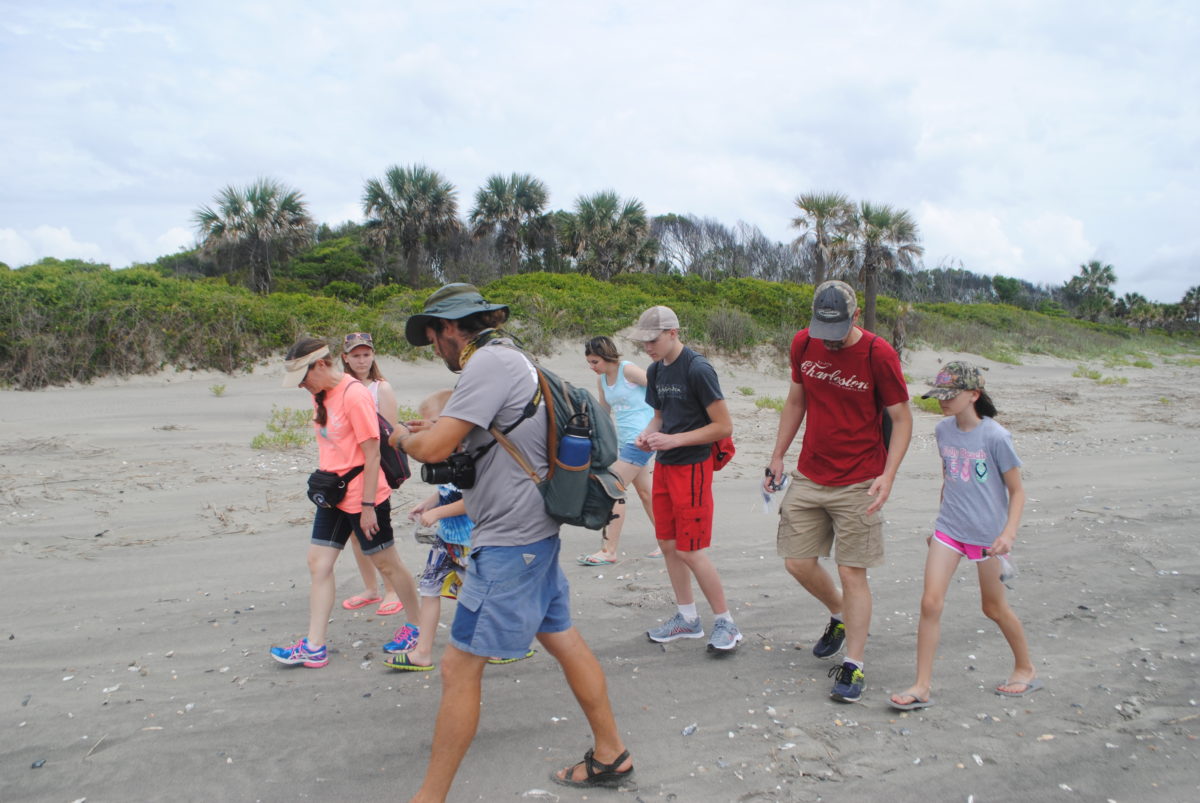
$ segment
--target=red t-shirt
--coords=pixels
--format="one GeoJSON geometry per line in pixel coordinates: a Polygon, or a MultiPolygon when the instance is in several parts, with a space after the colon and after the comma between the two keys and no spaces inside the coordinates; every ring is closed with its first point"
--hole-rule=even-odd
{"type": "Polygon", "coordinates": [[[881,418],[883,408],[907,401],[909,397],[897,352],[883,339],[865,331],[853,346],[835,351],[827,350],[822,341],[808,338],[808,329],[796,333],[791,346],[792,381],[802,385],[806,403],[806,422],[797,471],[820,485],[840,487],[871,480],[881,474],[886,462],[886,449],[882,439],[881,418]]]}
{"type": "MultiPolygon", "coordinates": [[[[313,422],[319,451],[319,468],[342,475],[355,466],[365,465],[365,458],[360,444],[369,439],[378,440],[380,436],[378,420],[372,396],[365,386],[347,372],[336,387],[326,392],[325,403],[328,423],[323,427],[313,422]]],[[[364,474],[360,473],[349,484],[344,498],[336,507],[348,513],[361,513],[364,474]]],[[[388,499],[391,491],[380,467],[374,502],[379,504],[388,499]]]]}

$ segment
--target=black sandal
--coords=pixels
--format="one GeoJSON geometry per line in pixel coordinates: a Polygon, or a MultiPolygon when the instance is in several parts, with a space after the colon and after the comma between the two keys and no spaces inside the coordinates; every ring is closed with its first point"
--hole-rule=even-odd
{"type": "Polygon", "coordinates": [[[550,777],[555,783],[565,786],[578,788],[609,787],[616,788],[633,774],[633,765],[621,772],[617,769],[630,755],[626,749],[611,764],[604,764],[594,759],[594,748],[587,751],[583,761],[571,766],[568,770],[565,777],[561,777],[556,773],[552,773],[550,777]],[[584,780],[574,780],[572,776],[575,769],[582,764],[586,768],[587,776],[584,780]]]}

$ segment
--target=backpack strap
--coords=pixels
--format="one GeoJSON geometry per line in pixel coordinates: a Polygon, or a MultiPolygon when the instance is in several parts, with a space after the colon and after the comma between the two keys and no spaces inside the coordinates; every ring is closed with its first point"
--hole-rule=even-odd
{"type": "Polygon", "coordinates": [[[539,484],[553,475],[555,468],[553,457],[556,453],[558,441],[554,406],[551,402],[552,394],[544,373],[524,350],[514,345],[492,341],[494,345],[508,348],[522,355],[534,369],[537,377],[537,385],[533,396],[523,409],[521,415],[510,425],[502,429],[494,425],[488,429],[494,440],[477,451],[473,457],[477,460],[498,443],[509,453],[535,484],[539,484]],[[546,401],[548,470],[545,478],[539,477],[529,460],[525,456],[507,436],[520,424],[534,415],[542,401],[546,401]]]}

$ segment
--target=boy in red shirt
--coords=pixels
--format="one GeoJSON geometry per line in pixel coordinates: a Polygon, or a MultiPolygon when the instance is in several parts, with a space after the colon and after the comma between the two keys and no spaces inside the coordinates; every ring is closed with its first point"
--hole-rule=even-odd
{"type": "Polygon", "coordinates": [[[845,643],[845,661],[828,673],[836,679],[830,696],[851,703],[860,699],[864,680],[863,662],[872,606],[867,570],[884,562],[880,510],[886,502],[911,437],[912,421],[907,389],[897,353],[885,340],[854,325],[859,314],[854,290],[841,281],[827,281],[815,290],[810,327],[795,334],[791,348],[792,383],[780,419],[775,447],[763,483],[767,491],[779,490],[784,479],[783,459],[802,423],[807,419],[799,460],[780,510],[777,549],[789,573],[830,611],[831,621],[812,651],[818,657],[830,657],[845,643]],[[841,584],[840,590],[817,558],[830,556],[832,546],[841,584]],[[885,443],[882,424],[884,409],[891,420],[891,435],[885,443]]]}

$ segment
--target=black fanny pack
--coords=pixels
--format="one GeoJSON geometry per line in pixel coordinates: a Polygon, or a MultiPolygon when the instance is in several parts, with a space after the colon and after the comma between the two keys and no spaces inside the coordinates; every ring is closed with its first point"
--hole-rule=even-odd
{"type": "Polygon", "coordinates": [[[364,466],[357,466],[343,475],[323,470],[314,471],[308,478],[307,496],[317,507],[333,508],[344,498],[348,484],[359,474],[363,471],[364,466]]]}

